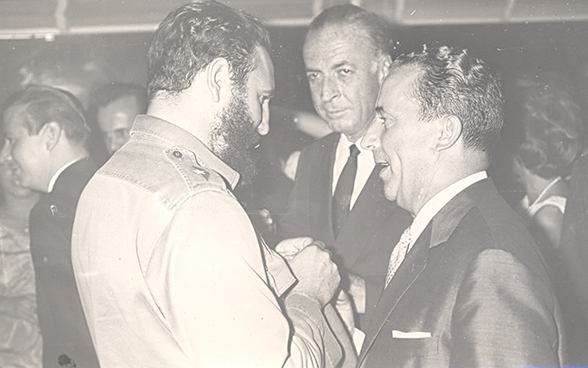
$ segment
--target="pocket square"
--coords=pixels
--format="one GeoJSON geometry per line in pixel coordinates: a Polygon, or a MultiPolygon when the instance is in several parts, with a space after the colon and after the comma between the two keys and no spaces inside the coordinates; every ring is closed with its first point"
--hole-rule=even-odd
{"type": "Polygon", "coordinates": [[[394,338],[407,339],[419,339],[432,337],[430,332],[417,332],[419,331],[411,332],[405,332],[396,330],[392,330],[392,337],[394,338]]]}

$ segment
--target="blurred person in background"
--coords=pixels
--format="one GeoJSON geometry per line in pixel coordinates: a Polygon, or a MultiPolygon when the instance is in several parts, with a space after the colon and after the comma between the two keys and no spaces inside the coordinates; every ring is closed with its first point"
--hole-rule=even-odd
{"type": "Polygon", "coordinates": [[[36,279],[37,312],[43,340],[43,368],[50,368],[63,366],[88,368],[99,367],[80,301],[71,263],[71,235],[77,203],[82,190],[97,168],[89,157],[86,145],[91,131],[85,121],[82,105],[71,93],[51,87],[33,85],[11,96],[4,112],[5,143],[0,155],[0,164],[15,164],[19,185],[43,194],[30,213],[30,224],[31,252],[36,279]]]}
{"type": "Polygon", "coordinates": [[[511,137],[505,137],[515,145],[513,164],[515,174],[525,193],[518,207],[538,244],[548,266],[564,319],[569,351],[569,364],[588,364],[588,353],[585,348],[588,341],[588,299],[582,301],[582,295],[586,294],[588,279],[585,275],[586,256],[577,250],[576,234],[581,234],[586,225],[583,205],[586,201],[587,181],[583,178],[581,153],[584,148],[584,121],[577,93],[572,82],[565,74],[548,72],[538,75],[522,75],[516,80],[517,85],[511,98],[507,100],[510,113],[505,116],[515,128],[511,137]]]}
{"type": "Polygon", "coordinates": [[[519,112],[512,118],[522,125],[523,139],[516,150],[513,167],[526,192],[521,202],[521,209],[528,222],[533,234],[541,248],[547,251],[559,245],[568,189],[568,185],[565,179],[569,176],[572,164],[581,151],[583,122],[578,104],[566,89],[553,82],[548,84],[523,88],[519,91],[520,105],[519,112]]]}
{"type": "Polygon", "coordinates": [[[35,274],[30,251],[29,224],[29,212],[39,199],[39,194],[31,189],[23,188],[19,183],[14,163],[1,163],[0,168],[0,188],[1,192],[0,213],[0,367],[41,368],[42,340],[37,317],[35,290],[35,274]]]}
{"type": "MultiPolygon", "coordinates": [[[[145,88],[133,84],[115,83],[114,82],[102,85],[93,92],[90,99],[90,104],[88,112],[88,117],[93,129],[93,133],[100,136],[106,150],[106,155],[100,155],[97,149],[93,150],[93,155],[98,163],[102,163],[130,139],[130,131],[135,117],[140,114],[144,114],[147,110],[147,93],[145,88]]],[[[97,142],[93,142],[95,146],[97,142]]]]}

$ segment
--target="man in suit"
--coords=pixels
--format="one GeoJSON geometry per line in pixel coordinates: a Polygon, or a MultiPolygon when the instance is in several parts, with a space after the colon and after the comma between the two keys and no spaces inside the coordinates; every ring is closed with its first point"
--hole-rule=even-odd
{"type": "Polygon", "coordinates": [[[6,142],[0,157],[2,161],[13,160],[18,167],[17,175],[21,186],[35,190],[44,194],[30,212],[31,251],[36,277],[37,310],[43,341],[43,367],[77,366],[84,367],[99,367],[79,298],[71,262],[71,234],[77,204],[80,194],[97,167],[90,159],[86,144],[91,131],[85,121],[81,105],[74,96],[62,90],[46,86],[31,86],[11,97],[4,113],[4,130],[6,142]]]}
{"type": "Polygon", "coordinates": [[[385,166],[380,175],[384,182],[385,196],[416,216],[391,255],[385,288],[374,311],[359,358],[363,367],[479,367],[558,366],[564,363],[564,346],[561,316],[544,263],[534,242],[524,224],[500,196],[486,173],[489,163],[488,151],[497,139],[502,125],[502,99],[498,81],[484,62],[471,56],[466,50],[436,45],[427,47],[421,52],[402,56],[395,60],[381,90],[376,106],[378,117],[364,137],[363,144],[374,151],[376,160],[385,166]]]}
{"type": "Polygon", "coordinates": [[[294,187],[289,200],[287,213],[278,224],[284,238],[304,236],[322,240],[333,253],[342,272],[342,286],[352,297],[356,311],[359,315],[358,325],[365,324],[382,288],[391,249],[410,220],[410,216],[392,202],[386,201],[378,174],[381,168],[375,164],[371,152],[361,147],[361,140],[370,122],[374,117],[374,106],[380,85],[387,73],[391,61],[389,50],[391,41],[386,23],[376,15],[356,6],[348,4],[328,8],[312,21],[303,48],[305,66],[315,109],[335,133],[322,138],[303,150],[300,156],[294,187]]]}

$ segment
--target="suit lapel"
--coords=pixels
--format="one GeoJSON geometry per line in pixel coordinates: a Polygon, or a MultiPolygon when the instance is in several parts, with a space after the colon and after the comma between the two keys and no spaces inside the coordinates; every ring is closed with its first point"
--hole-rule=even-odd
{"type": "Polygon", "coordinates": [[[388,288],[384,290],[378,302],[369,326],[366,332],[366,339],[363,344],[359,360],[359,365],[363,363],[368,352],[381,331],[386,321],[390,316],[398,303],[417,278],[425,269],[430,249],[446,242],[461,221],[476,204],[476,199],[483,198],[491,199],[499,196],[491,179],[484,179],[468,187],[454,197],[438,212],[418,239],[393,278],[388,288]]]}
{"type": "Polygon", "coordinates": [[[376,165],[357,199],[351,212],[336,241],[336,247],[346,249],[346,264],[349,266],[353,265],[358,257],[365,250],[368,245],[369,241],[388,217],[394,210],[396,204],[387,200],[384,195],[383,190],[383,186],[379,178],[379,174],[382,166],[376,165]]]}
{"type": "Polygon", "coordinates": [[[426,266],[430,247],[431,237],[431,225],[429,225],[417,240],[406,258],[397,271],[389,285],[383,292],[378,302],[372,318],[366,332],[366,339],[362,347],[359,361],[362,362],[373,343],[381,331],[386,321],[406,292],[424,270],[426,266]]]}

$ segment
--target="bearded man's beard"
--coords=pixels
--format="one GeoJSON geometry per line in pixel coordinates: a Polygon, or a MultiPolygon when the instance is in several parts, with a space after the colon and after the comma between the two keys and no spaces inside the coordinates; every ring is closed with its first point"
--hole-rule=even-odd
{"type": "Polygon", "coordinates": [[[224,108],[218,117],[218,121],[213,128],[210,135],[209,141],[212,152],[214,153],[229,166],[240,174],[240,185],[245,186],[250,185],[253,181],[257,173],[257,163],[260,156],[259,149],[260,135],[258,134],[244,98],[236,95],[240,92],[236,92],[226,108],[224,108]]]}

